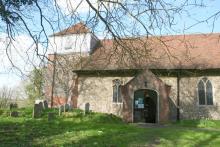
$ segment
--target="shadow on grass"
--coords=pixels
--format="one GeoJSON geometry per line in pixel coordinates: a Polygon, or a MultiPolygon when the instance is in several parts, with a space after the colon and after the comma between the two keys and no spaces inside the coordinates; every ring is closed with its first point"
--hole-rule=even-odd
{"type": "Polygon", "coordinates": [[[135,129],[133,130],[120,128],[122,130],[114,128],[110,130],[104,130],[102,134],[94,136],[88,136],[84,138],[77,141],[72,140],[74,141],[67,143],[65,143],[64,146],[70,146],[74,144],[74,146],[86,146],[90,147],[95,146],[118,146],[122,147],[133,146],[154,146],[158,145],[165,146],[218,146],[220,145],[220,133],[218,132],[211,132],[199,131],[185,130],[163,128],[156,128],[141,130],[135,129]]]}
{"type": "Polygon", "coordinates": [[[153,145],[176,146],[181,146],[186,145],[190,146],[215,145],[220,145],[220,132],[211,131],[193,130],[182,128],[141,128],[128,124],[123,123],[120,119],[112,115],[101,114],[97,113],[91,113],[85,116],[82,111],[78,111],[70,112],[66,113],[63,117],[57,117],[52,121],[48,123],[46,116],[41,119],[34,119],[27,117],[14,118],[0,117],[0,146],[81,146],[113,146],[144,146],[153,145]]]}
{"type": "Polygon", "coordinates": [[[100,135],[100,129],[105,132],[109,132],[111,137],[111,133],[118,134],[122,131],[120,126],[126,128],[127,125],[123,123],[120,119],[112,115],[98,114],[92,113],[85,116],[82,112],[71,112],[70,114],[66,113],[64,117],[57,117],[52,122],[48,122],[46,117],[39,119],[35,119],[24,117],[17,118],[5,117],[1,117],[0,126],[0,133],[2,137],[0,139],[1,145],[6,146],[19,146],[48,145],[53,145],[54,142],[58,144],[62,144],[65,139],[68,141],[72,139],[70,139],[61,137],[69,133],[80,140],[86,136],[82,133],[91,131],[93,136],[100,135]],[[81,133],[81,135],[79,136],[76,135],[81,133]],[[55,139],[54,136],[58,136],[55,139]]]}

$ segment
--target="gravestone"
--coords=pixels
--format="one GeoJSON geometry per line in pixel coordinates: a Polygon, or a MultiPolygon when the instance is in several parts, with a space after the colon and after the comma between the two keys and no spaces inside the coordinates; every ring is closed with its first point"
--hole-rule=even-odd
{"type": "Polygon", "coordinates": [[[40,108],[38,108],[42,110],[43,108],[43,102],[41,102],[38,104],[40,108]]]}
{"type": "Polygon", "coordinates": [[[18,108],[18,107],[16,103],[10,103],[10,107],[9,105],[10,109],[10,110],[18,108]]]}
{"type": "Polygon", "coordinates": [[[48,104],[46,100],[44,100],[38,99],[40,100],[35,100],[35,104],[40,104],[41,105],[43,109],[47,109],[48,108],[48,104]]]}
{"type": "Polygon", "coordinates": [[[19,113],[16,111],[12,111],[10,114],[11,117],[18,117],[19,113]]]}
{"type": "Polygon", "coordinates": [[[85,105],[85,114],[88,114],[90,111],[90,105],[91,104],[87,103],[85,105]]]}
{"type": "Polygon", "coordinates": [[[43,101],[44,109],[48,109],[48,104],[46,100],[43,101]]]}
{"type": "Polygon", "coordinates": [[[59,116],[61,116],[61,115],[64,110],[64,106],[62,105],[60,106],[59,107],[59,116]]]}
{"type": "Polygon", "coordinates": [[[71,110],[71,105],[66,103],[67,104],[61,105],[59,107],[59,116],[60,116],[62,112],[67,112],[71,110]]]}
{"type": "Polygon", "coordinates": [[[35,104],[33,110],[33,118],[37,118],[41,117],[42,109],[42,105],[39,104],[35,104]]]}
{"type": "Polygon", "coordinates": [[[70,105],[69,104],[65,104],[64,106],[65,110],[65,112],[68,112],[70,109],[70,105]]]}
{"type": "Polygon", "coordinates": [[[15,103],[10,103],[9,107],[10,109],[9,115],[12,117],[18,117],[18,112],[14,110],[18,108],[17,104],[15,103]]]}
{"type": "Polygon", "coordinates": [[[48,115],[48,121],[50,121],[54,120],[55,116],[55,113],[53,112],[49,112],[48,115]]]}

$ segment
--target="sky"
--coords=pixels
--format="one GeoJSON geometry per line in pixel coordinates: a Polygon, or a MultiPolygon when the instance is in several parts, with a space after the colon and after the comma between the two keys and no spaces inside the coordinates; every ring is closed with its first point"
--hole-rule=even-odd
{"type": "MultiPolygon", "coordinates": [[[[3,37],[4,39],[6,34],[0,32],[0,87],[5,86],[14,87],[18,86],[21,81],[25,79],[25,76],[20,72],[22,71],[26,76],[33,69],[33,65],[37,66],[40,64],[40,60],[35,56],[34,49],[34,44],[31,38],[27,34],[27,32],[20,31],[16,36],[13,41],[14,46],[11,47],[10,58],[11,56],[14,66],[18,67],[21,71],[17,70],[13,67],[11,63],[8,59],[4,49],[4,44],[1,43],[3,37]],[[29,64],[31,60],[33,63],[29,64]]],[[[159,32],[154,33],[159,35],[182,34],[208,33],[213,32],[220,32],[220,18],[215,18],[213,17],[203,22],[197,24],[198,21],[208,18],[218,11],[220,11],[220,0],[206,0],[205,3],[206,7],[200,8],[196,8],[192,6],[188,11],[181,14],[181,16],[176,17],[175,25],[172,28],[174,29],[165,29],[159,32]],[[214,26],[212,25],[215,21],[214,26]]],[[[76,0],[57,0],[57,3],[64,15],[69,15],[71,10],[70,5],[75,8],[80,4],[77,12],[82,16],[86,16],[86,14],[89,10],[89,6],[86,4],[85,0],[81,2],[76,0]]],[[[33,11],[32,18],[33,16],[32,22],[28,22],[30,29],[36,32],[41,29],[39,13],[36,11],[30,10],[31,12],[33,11]]],[[[55,32],[61,29],[64,29],[67,23],[59,23],[53,22],[55,30],[52,30],[48,23],[44,23],[46,35],[40,34],[44,37],[50,35],[55,31],[55,32]]],[[[44,53],[46,47],[44,44],[40,44],[39,47],[40,52],[44,53]]],[[[51,15],[48,10],[45,9],[46,14],[48,14],[48,18],[56,14],[51,15]]],[[[96,35],[102,39],[102,34],[98,33],[96,35]]],[[[93,0],[93,4],[97,7],[95,0],[93,0]]],[[[69,21],[68,24],[77,23],[75,22],[69,21]]],[[[71,18],[68,17],[64,19],[71,18]]]]}

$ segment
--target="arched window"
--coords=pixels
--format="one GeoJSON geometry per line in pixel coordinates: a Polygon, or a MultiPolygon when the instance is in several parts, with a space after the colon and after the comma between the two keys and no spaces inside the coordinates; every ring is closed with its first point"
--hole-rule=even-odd
{"type": "Polygon", "coordinates": [[[113,79],[113,102],[117,103],[121,103],[122,101],[121,94],[120,96],[121,92],[120,89],[121,91],[121,86],[120,88],[121,84],[121,81],[119,79],[115,79],[114,81],[113,79]]]}
{"type": "Polygon", "coordinates": [[[211,82],[205,77],[201,79],[198,83],[198,93],[199,101],[199,105],[213,105],[213,90],[211,82]]]}

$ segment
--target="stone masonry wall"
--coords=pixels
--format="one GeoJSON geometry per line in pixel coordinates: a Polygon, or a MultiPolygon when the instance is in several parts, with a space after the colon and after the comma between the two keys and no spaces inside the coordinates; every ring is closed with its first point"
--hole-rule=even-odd
{"type": "Polygon", "coordinates": [[[97,112],[107,113],[111,113],[120,116],[122,115],[122,103],[113,103],[113,80],[118,79],[120,79],[123,83],[127,83],[133,77],[79,77],[79,81],[78,92],[79,93],[77,103],[78,108],[85,110],[85,104],[89,103],[90,107],[90,110],[97,112]]]}
{"type": "Polygon", "coordinates": [[[161,80],[151,72],[147,70],[145,70],[142,72],[124,86],[123,85],[124,104],[123,115],[123,119],[128,122],[133,122],[133,102],[134,92],[140,89],[148,89],[157,92],[158,96],[156,117],[156,121],[157,123],[161,123],[169,121],[169,109],[168,96],[167,94],[169,90],[168,89],[168,85],[167,85],[161,80]]]}
{"type": "Polygon", "coordinates": [[[171,120],[175,121],[177,117],[177,78],[175,77],[159,77],[162,81],[168,85],[172,86],[171,87],[170,96],[169,94],[169,99],[170,115],[170,120],[171,120]]]}
{"type": "MultiPolygon", "coordinates": [[[[74,61],[78,61],[82,59],[85,55],[80,55],[75,56],[71,55],[61,55],[56,63],[54,89],[54,104],[59,105],[66,102],[66,100],[72,102],[74,106],[85,110],[85,104],[88,103],[90,104],[90,109],[94,111],[106,113],[112,113],[121,117],[122,113],[122,109],[123,105],[120,103],[112,103],[113,87],[112,89],[113,84],[112,81],[116,79],[121,79],[125,84],[133,78],[131,77],[77,77],[72,71],[73,68],[80,66],[81,65],[76,65],[74,61]],[[73,95],[73,93],[77,93],[77,95],[73,95]]],[[[180,119],[197,119],[201,118],[220,119],[220,82],[220,77],[216,76],[207,76],[212,83],[213,89],[213,99],[214,105],[210,106],[201,106],[198,104],[197,83],[202,77],[181,77],[180,82],[180,119]]],[[[170,120],[176,120],[177,98],[177,77],[158,77],[166,84],[171,86],[171,91],[169,97],[170,112],[169,117],[170,120]]],[[[51,97],[53,64],[48,64],[48,70],[46,74],[45,95],[50,102],[51,97]]],[[[50,56],[51,60],[54,60],[54,56],[50,56]]]]}
{"type": "Polygon", "coordinates": [[[199,119],[203,118],[216,119],[220,119],[220,106],[219,108],[220,102],[220,77],[216,76],[207,76],[207,78],[211,81],[213,88],[213,105],[209,105],[203,106],[199,105],[197,89],[197,85],[198,81],[203,77],[189,77],[181,78],[180,81],[180,90],[181,88],[180,95],[180,114],[181,119],[199,119]]]}
{"type": "MultiPolygon", "coordinates": [[[[203,77],[184,77],[180,78],[180,119],[199,119],[203,118],[216,119],[220,119],[220,81],[220,77],[216,76],[205,76],[211,81],[213,88],[213,99],[214,105],[208,106],[203,106],[199,105],[197,89],[197,85],[198,81],[203,77]]],[[[177,92],[177,78],[175,77],[160,77],[161,80],[167,84],[172,86],[171,87],[170,100],[171,100],[170,105],[172,105],[170,111],[170,119],[172,120],[176,120],[177,92]]]]}
{"type": "Polygon", "coordinates": [[[53,103],[55,107],[63,104],[68,102],[69,103],[73,103],[72,98],[76,98],[73,96],[73,92],[76,85],[76,83],[77,75],[71,70],[75,69],[80,66],[81,62],[78,61],[82,60],[85,56],[86,58],[87,54],[55,54],[57,55],[51,54],[48,58],[52,61],[48,63],[47,70],[44,76],[45,78],[45,95],[46,99],[50,102],[51,101],[52,89],[53,86],[53,103]],[[54,84],[53,81],[53,75],[54,77],[54,84]]]}

